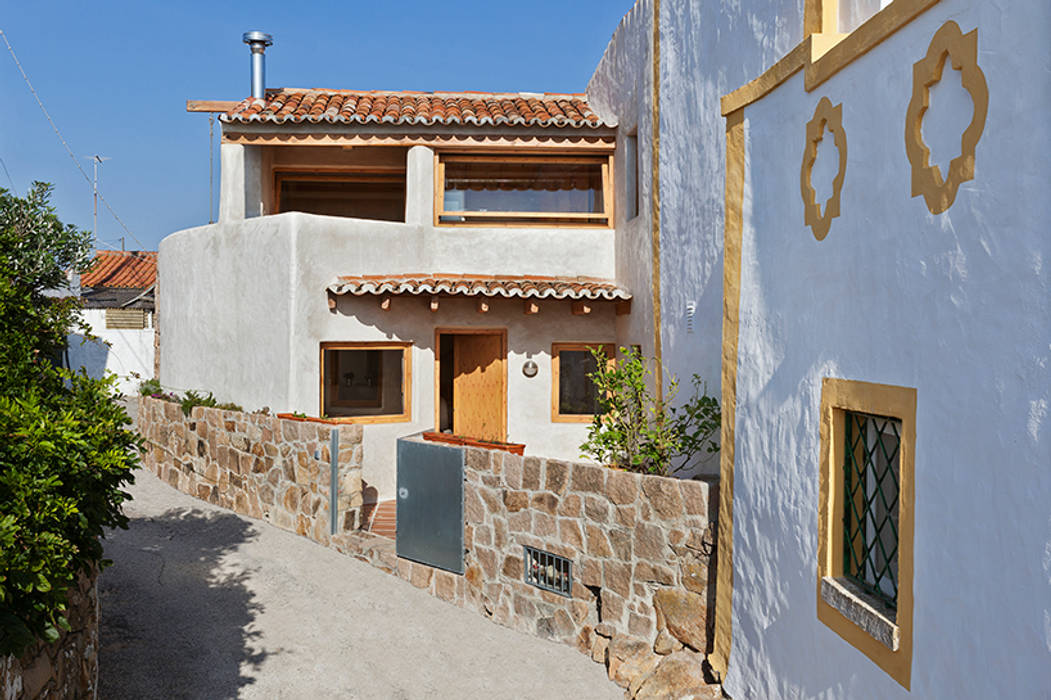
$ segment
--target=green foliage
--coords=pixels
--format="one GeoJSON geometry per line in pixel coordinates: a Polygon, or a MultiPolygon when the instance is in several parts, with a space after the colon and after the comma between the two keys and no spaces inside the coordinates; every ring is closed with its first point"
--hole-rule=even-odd
{"type": "Polygon", "coordinates": [[[587,441],[580,446],[584,454],[602,463],[635,472],[667,475],[685,468],[699,455],[709,456],[720,450],[715,438],[720,429],[721,414],[718,400],[706,394],[706,386],[696,374],[692,377],[693,395],[679,406],[674,405],[680,389],[678,382],[674,377],[662,399],[658,399],[649,388],[652,373],[638,349],[621,348],[622,358],[615,363],[610,363],[601,348],[592,348],[598,370],[589,375],[597,389],[599,410],[590,425],[587,441]]]}
{"type": "Polygon", "coordinates": [[[157,378],[150,378],[142,381],[139,386],[139,394],[143,396],[151,396],[164,393],[163,388],[157,378]]]}
{"type": "Polygon", "coordinates": [[[53,360],[61,355],[68,332],[81,328],[76,300],[55,298],[44,291],[67,287],[65,270],[85,271],[91,258],[90,236],[60,222],[49,205],[50,187],[37,183],[23,199],[0,190],[0,367],[0,537],[0,654],[19,654],[37,639],[53,641],[67,625],[64,615],[68,591],[79,573],[104,564],[100,540],[105,528],[127,526],[120,507],[128,497],[120,488],[132,480],[131,470],[137,466],[141,439],[126,428],[131,423],[122,407],[116,403],[115,379],[97,380],[56,367],[53,360]]]}
{"type": "Polygon", "coordinates": [[[223,410],[242,411],[242,407],[233,403],[219,403],[210,391],[206,395],[198,393],[192,390],[187,390],[179,402],[184,415],[189,416],[194,406],[214,407],[223,410]]]}

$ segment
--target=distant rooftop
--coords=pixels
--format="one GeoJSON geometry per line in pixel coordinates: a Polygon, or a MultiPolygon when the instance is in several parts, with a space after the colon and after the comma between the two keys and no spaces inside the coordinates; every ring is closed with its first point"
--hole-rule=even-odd
{"type": "Polygon", "coordinates": [[[156,280],[157,253],[153,251],[100,251],[96,251],[95,260],[90,271],[81,275],[81,286],[92,288],[98,287],[143,289],[154,285],[156,280]]]}
{"type": "Polygon", "coordinates": [[[266,91],[265,99],[246,98],[220,119],[228,123],[306,123],[410,125],[479,126],[523,126],[597,128],[607,126],[591,108],[584,94],[456,92],[444,93],[334,90],[283,88],[266,91]]]}

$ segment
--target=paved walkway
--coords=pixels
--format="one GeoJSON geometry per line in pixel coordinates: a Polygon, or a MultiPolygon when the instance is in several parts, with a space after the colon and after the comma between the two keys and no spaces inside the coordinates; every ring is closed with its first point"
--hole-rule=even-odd
{"type": "Polygon", "coordinates": [[[154,475],[139,471],[126,511],[131,519],[130,530],[111,532],[106,541],[106,556],[115,562],[101,577],[102,625],[100,696],[108,700],[166,698],[304,698],[569,698],[583,700],[623,697],[622,691],[606,679],[603,667],[565,646],[522,635],[487,621],[475,613],[443,603],[399,579],[292,534],[199,501],[162,484],[154,475]]]}

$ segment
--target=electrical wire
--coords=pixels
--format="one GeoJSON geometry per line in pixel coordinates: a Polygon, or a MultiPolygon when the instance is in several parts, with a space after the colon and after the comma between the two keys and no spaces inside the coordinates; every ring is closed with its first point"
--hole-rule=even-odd
{"type": "Polygon", "coordinates": [[[2,166],[3,170],[12,186],[12,190],[15,190],[15,184],[2,158],[0,158],[0,166],[2,166]]]}
{"type": "MultiPolygon", "coordinates": [[[[92,179],[81,166],[73,151],[59,130],[46,108],[17,57],[4,31],[0,29],[0,38],[2,38],[18,69],[41,110],[58,138],[66,150],[75,166],[89,184],[94,184],[92,179]]],[[[98,191],[98,196],[113,217],[129,236],[143,249],[145,248],[141,241],[133,234],[116,213],[100,191],[98,191]]]]}

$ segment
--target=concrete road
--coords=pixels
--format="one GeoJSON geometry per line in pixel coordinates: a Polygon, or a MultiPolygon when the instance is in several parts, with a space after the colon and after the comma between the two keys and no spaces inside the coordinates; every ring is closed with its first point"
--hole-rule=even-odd
{"type": "Polygon", "coordinates": [[[101,576],[102,632],[100,697],[107,700],[173,698],[570,698],[577,700],[623,697],[622,691],[606,679],[603,667],[565,646],[522,635],[487,621],[475,613],[443,603],[399,579],[292,534],[198,501],[167,486],[147,472],[139,472],[126,511],[131,519],[130,530],[111,532],[105,542],[106,557],[115,561],[101,576]]]}

